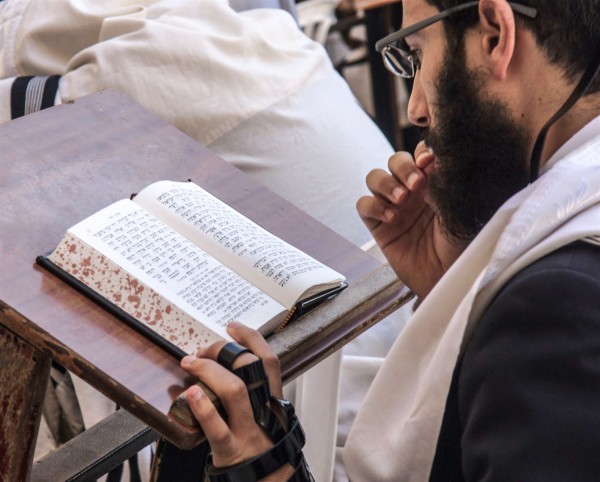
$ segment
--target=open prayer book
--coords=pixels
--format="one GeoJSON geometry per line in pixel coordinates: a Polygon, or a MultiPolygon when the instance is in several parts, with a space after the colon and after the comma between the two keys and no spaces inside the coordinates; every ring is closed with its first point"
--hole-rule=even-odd
{"type": "Polygon", "coordinates": [[[223,338],[229,339],[225,328],[230,321],[236,320],[267,335],[346,287],[343,276],[265,230],[192,182],[159,181],[149,186],[131,198],[118,201],[85,219],[68,230],[56,249],[48,255],[38,257],[37,262],[62,278],[175,355],[181,356],[223,338]]]}

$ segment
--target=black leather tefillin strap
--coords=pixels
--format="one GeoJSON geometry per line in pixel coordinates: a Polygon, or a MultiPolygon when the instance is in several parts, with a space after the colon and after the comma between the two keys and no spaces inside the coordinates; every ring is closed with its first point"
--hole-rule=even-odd
{"type": "Polygon", "coordinates": [[[234,342],[229,342],[221,348],[218,354],[217,358],[217,362],[224,367],[233,372],[233,364],[236,359],[241,355],[245,353],[251,353],[250,350],[234,342]]]}
{"type": "MultiPolygon", "coordinates": [[[[290,429],[280,440],[276,440],[274,446],[266,452],[239,464],[219,469],[214,467],[211,456],[207,459],[206,474],[211,482],[252,482],[257,481],[271,474],[288,463],[294,467],[299,475],[309,471],[298,466],[305,463],[302,454],[302,449],[305,443],[305,435],[295,413],[292,417],[290,429]]],[[[297,481],[310,480],[305,478],[297,481]]]]}
{"type": "Polygon", "coordinates": [[[271,399],[268,378],[262,360],[256,360],[255,362],[243,366],[232,371],[232,372],[243,380],[247,387],[255,420],[263,429],[272,440],[279,440],[285,435],[286,429],[278,417],[270,407],[271,399]]]}
{"type": "MultiPolygon", "coordinates": [[[[271,474],[288,463],[294,468],[294,473],[288,480],[292,482],[314,482],[302,453],[302,449],[305,443],[305,435],[291,403],[285,400],[280,400],[270,396],[268,378],[261,359],[234,370],[230,368],[233,373],[242,379],[247,387],[255,420],[276,445],[264,453],[238,464],[223,468],[214,467],[211,456],[208,457],[205,472],[210,482],[250,482],[257,481],[271,474]]],[[[234,351],[241,354],[243,349],[235,347],[234,351]]],[[[232,365],[232,360],[227,360],[225,364],[232,365]]]]}
{"type": "Polygon", "coordinates": [[[547,133],[550,127],[576,103],[586,92],[600,71],[600,40],[596,47],[596,50],[578,83],[571,94],[555,114],[548,120],[539,133],[533,148],[530,161],[530,183],[533,183],[539,176],[539,169],[540,161],[547,133]]]}

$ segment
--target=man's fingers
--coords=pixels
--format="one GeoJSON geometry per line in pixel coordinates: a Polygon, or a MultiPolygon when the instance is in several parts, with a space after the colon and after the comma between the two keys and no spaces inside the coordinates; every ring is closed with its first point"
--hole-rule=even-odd
{"type": "MultiPolygon", "coordinates": [[[[226,341],[219,341],[205,348],[197,350],[196,355],[197,357],[210,359],[217,361],[219,354],[224,346],[230,342],[226,341]]],[[[244,345],[244,347],[250,349],[251,352],[244,352],[237,356],[233,362],[232,366],[233,370],[242,366],[251,363],[259,358],[253,353],[251,348],[244,345]]]]}
{"type": "MultiPolygon", "coordinates": [[[[373,193],[376,198],[380,197],[386,200],[393,205],[398,205],[408,197],[410,193],[421,189],[425,184],[425,176],[421,169],[418,168],[412,156],[406,152],[400,151],[391,156],[388,162],[388,166],[389,172],[382,169],[375,169],[368,173],[366,180],[367,187],[373,193]]],[[[383,221],[386,219],[382,214],[383,206],[377,205],[370,206],[362,206],[368,209],[364,213],[372,213],[374,218],[383,221]],[[376,211],[380,211],[378,215],[376,211]]],[[[423,144],[419,146],[419,155],[426,156],[432,157],[431,150],[423,144]]],[[[386,215],[392,215],[391,211],[386,215]]]]}
{"type": "Polygon", "coordinates": [[[188,372],[201,380],[212,390],[222,403],[228,419],[224,419],[200,386],[192,386],[187,389],[188,403],[194,415],[200,424],[210,444],[213,457],[213,462],[216,467],[230,466],[266,451],[272,446],[272,442],[266,433],[255,423],[253,411],[246,386],[241,379],[211,359],[186,356],[181,361],[181,367],[188,372]]]}
{"type": "Polygon", "coordinates": [[[435,158],[434,154],[431,148],[422,140],[417,146],[415,150],[415,161],[416,167],[422,170],[427,172],[433,165],[435,158]]]}
{"type": "Polygon", "coordinates": [[[375,169],[368,173],[366,179],[366,183],[368,188],[374,195],[379,196],[394,204],[398,203],[408,195],[408,190],[399,180],[389,173],[381,169],[375,169]]]}
{"type": "Polygon", "coordinates": [[[231,433],[227,424],[218,412],[210,399],[198,385],[193,385],[187,389],[187,397],[188,403],[192,412],[200,424],[211,445],[216,444],[220,452],[231,453],[234,448],[231,433]]]}
{"type": "Polygon", "coordinates": [[[257,331],[246,326],[238,322],[234,321],[228,324],[227,330],[230,335],[240,344],[250,349],[254,354],[260,358],[268,357],[272,352],[270,347],[262,335],[257,331]]]}
{"type": "MultiPolygon", "coordinates": [[[[233,430],[252,426],[254,422],[253,413],[245,384],[240,378],[211,359],[186,356],[181,361],[182,368],[199,379],[209,387],[221,401],[229,417],[229,425],[233,430]]],[[[210,429],[211,433],[206,434],[212,446],[214,437],[216,443],[223,444],[223,430],[230,430],[218,413],[210,411],[205,402],[206,396],[199,398],[197,406],[198,413],[194,412],[202,426],[203,430],[210,429]],[[217,419],[221,419],[224,425],[218,424],[217,419]],[[205,427],[204,423],[209,424],[205,427]]],[[[192,394],[199,395],[194,388],[192,394]]]]}
{"type": "MultiPolygon", "coordinates": [[[[258,332],[238,322],[232,321],[227,327],[228,332],[237,343],[249,349],[253,353],[244,353],[237,357],[233,364],[234,369],[253,362],[258,358],[262,359],[264,367],[268,376],[270,390],[272,395],[279,398],[283,397],[282,385],[279,359],[273,352],[263,336],[258,332]]],[[[209,358],[216,361],[221,348],[228,342],[222,341],[213,344],[206,348],[198,350],[197,357],[209,358]]]]}
{"type": "Polygon", "coordinates": [[[357,201],[356,208],[359,215],[369,230],[372,231],[378,227],[382,223],[389,223],[395,219],[397,211],[391,204],[378,197],[368,196],[364,196],[357,201]]]}
{"type": "Polygon", "coordinates": [[[228,325],[228,333],[238,342],[242,345],[248,347],[257,356],[263,360],[263,364],[268,375],[271,394],[278,398],[283,398],[282,384],[279,358],[273,352],[264,338],[258,331],[251,329],[240,323],[234,321],[228,325]]]}
{"type": "Polygon", "coordinates": [[[404,187],[410,191],[415,191],[422,187],[425,180],[425,176],[417,166],[413,158],[409,153],[401,151],[391,156],[388,162],[388,167],[391,173],[404,187]]]}

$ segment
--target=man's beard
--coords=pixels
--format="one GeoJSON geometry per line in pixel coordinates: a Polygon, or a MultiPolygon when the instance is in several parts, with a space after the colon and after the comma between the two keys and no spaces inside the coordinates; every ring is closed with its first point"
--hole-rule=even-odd
{"type": "Polygon", "coordinates": [[[429,181],[429,191],[432,202],[444,230],[454,237],[465,240],[472,240],[507,199],[527,185],[529,174],[528,162],[529,138],[511,115],[506,105],[499,100],[480,93],[480,82],[476,73],[468,71],[463,56],[446,52],[446,58],[451,59],[443,66],[436,86],[437,100],[434,106],[436,124],[424,133],[424,139],[436,155],[436,167],[429,181]]]}

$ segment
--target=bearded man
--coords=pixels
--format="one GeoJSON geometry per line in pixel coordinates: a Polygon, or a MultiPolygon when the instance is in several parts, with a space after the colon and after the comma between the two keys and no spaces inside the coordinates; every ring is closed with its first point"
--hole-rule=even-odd
{"type": "MultiPolygon", "coordinates": [[[[418,308],[387,356],[351,429],[344,456],[351,481],[595,481],[600,479],[597,455],[600,444],[600,269],[600,75],[600,2],[596,0],[479,0],[403,0],[403,28],[376,44],[390,71],[415,80],[408,110],[411,121],[423,129],[424,139],[413,156],[402,151],[389,158],[389,171],[373,170],[366,179],[372,195],[360,198],[356,208],[394,269],[418,297],[418,308]]],[[[189,390],[191,406],[212,445],[214,465],[224,472],[235,463],[242,467],[251,456],[263,459],[274,450],[253,421],[243,420],[233,408],[225,425],[196,387],[189,390]]],[[[231,406],[250,408],[247,393],[233,393],[216,374],[233,375],[214,362],[222,345],[216,345],[195,357],[184,358],[182,366],[202,379],[231,406]]],[[[274,395],[281,395],[277,365],[262,338],[235,324],[231,335],[265,361],[274,395]]],[[[289,480],[292,463],[267,475],[269,480],[289,480]]]]}

